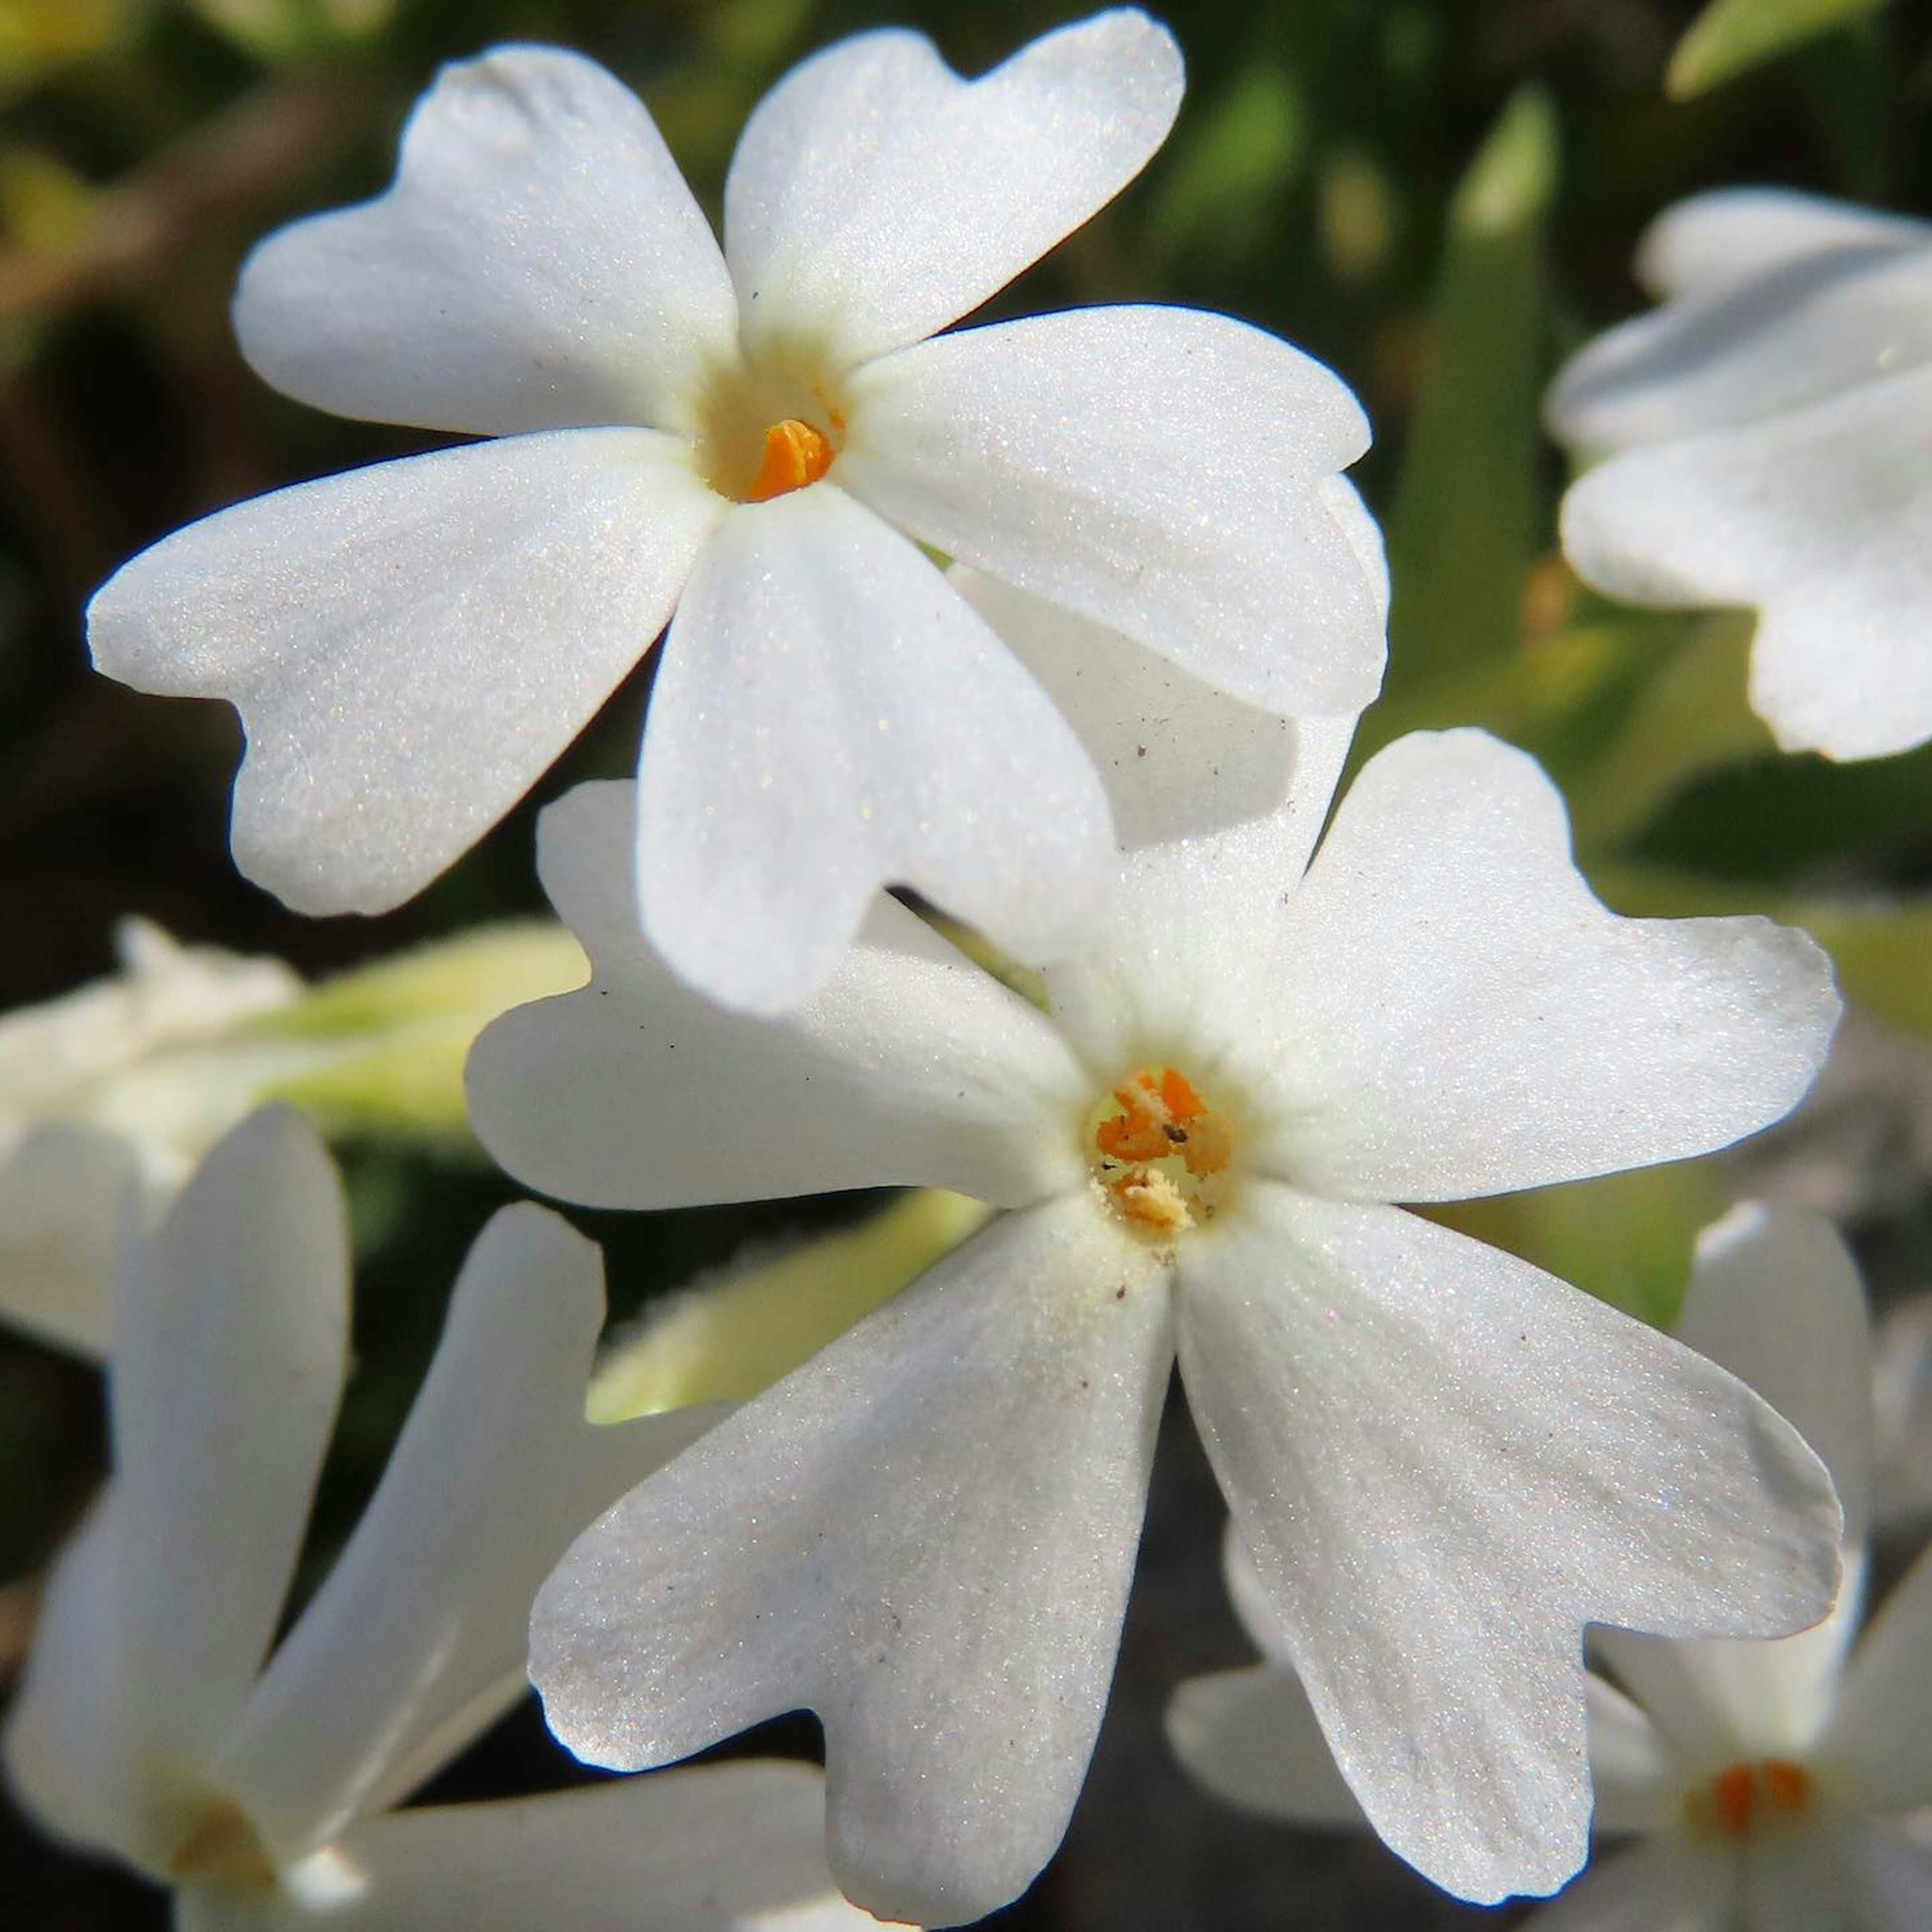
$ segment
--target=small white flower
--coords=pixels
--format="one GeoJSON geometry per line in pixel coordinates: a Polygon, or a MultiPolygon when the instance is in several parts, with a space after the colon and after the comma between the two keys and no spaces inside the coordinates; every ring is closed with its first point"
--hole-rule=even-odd
{"type": "Polygon", "coordinates": [[[1375,694],[1384,650],[1366,514],[1338,472],[1367,447],[1365,418],[1340,381],[1297,350],[1231,319],[1172,307],[1097,308],[943,334],[1114,196],[1165,138],[1182,92],[1180,55],[1164,28],[1123,10],[1046,35],[980,81],[962,83],[917,34],[883,31],[832,46],[781,81],[747,124],[728,181],[722,252],[641,104],[598,67],[564,51],[512,46],[446,71],[411,119],[390,193],[272,237],[245,268],[236,317],[245,354],[280,388],[338,412],[496,438],[280,491],[190,527],[128,564],[94,600],[89,638],[100,668],[143,689],[226,697],[242,710],[250,749],[236,788],[234,849],[242,869],[304,911],[380,910],[417,892],[502,815],[669,624],[640,765],[640,916],[684,976],[733,1004],[778,1009],[824,980],[881,882],[904,880],[1029,956],[1055,954],[1095,912],[1110,869],[1107,810],[1087,754],[1054,706],[920,550],[923,544],[1131,635],[1232,697],[1281,712],[1356,711],[1375,694]]]}
{"type": "Polygon", "coordinates": [[[121,1858],[176,1891],[183,1932],[254,1932],[314,1917],[342,1932],[524,1932],[537,1925],[604,1932],[648,1897],[678,1926],[862,1926],[832,1893],[818,1843],[818,1778],[805,1768],[747,1765],[556,1796],[448,1809],[396,1808],[519,1694],[527,1606],[538,1582],[577,1526],[695,1435],[710,1411],[598,1430],[584,1420],[584,1386],[604,1305],[597,1252],[550,1214],[527,1206],[505,1210],[485,1228],[458,1279],[442,1346],[375,1496],[326,1582],[280,1645],[273,1645],[347,1364],[348,1261],[340,1185],[313,1130],[288,1109],[254,1114],[212,1151],[160,1228],[124,1255],[110,1387],[115,1476],[56,1571],[4,1742],[7,1772],[27,1809],[64,1840],[121,1858]]]}
{"type": "MultiPolygon", "coordinates": [[[[1608,1854],[1532,1923],[1547,1932],[1919,1932],[1932,1921],[1932,1848],[1898,1821],[1932,1802],[1932,1554],[1921,1558],[1847,1659],[1862,1600],[1873,1438],[1870,1347],[1863,1291],[1845,1245],[1826,1221],[1807,1211],[1750,1204],[1705,1232],[1678,1336],[1746,1379],[1802,1431],[1831,1468],[1845,1512],[1844,1582],[1832,1616],[1813,1629],[1783,1641],[1681,1642],[1604,1631],[1596,1640],[1625,1688],[1592,1677],[1590,1738],[1600,1831],[1642,1834],[1630,1849],[1608,1854]]],[[[1325,1748],[1249,1562],[1231,1538],[1228,1575],[1238,1609],[1269,1663],[1184,1684],[1170,1712],[1169,1730],[1180,1754],[1208,1789],[1243,1807],[1310,1824],[1362,1822],[1325,1748]]]]}
{"type": "Polygon", "coordinates": [[[1114,920],[1047,979],[1051,1012],[1028,1005],[890,901],[819,994],[777,1021],[730,1015],[688,991],[639,939],[622,856],[633,835],[630,787],[585,786],[546,813],[539,842],[546,887],[594,962],[590,986],[496,1022],[472,1055],[472,1109],[484,1143],[527,1182],[583,1202],[648,1208],[896,1183],[947,1186],[1011,1210],[607,1514],[545,1585],[532,1621],[532,1670],[559,1736],[593,1762],[657,1765],[800,1705],[825,1724],[833,1872],[872,1910],[929,1923],[968,1919],[1016,1894],[1053,1851],[1084,1774],[1112,1672],[1161,1402],[1177,1355],[1203,1438],[1350,1778],[1382,1832],[1439,1881],[1476,1898],[1560,1885],[1583,1856],[1588,1814],[1580,1631],[1594,1620],[1672,1632],[1783,1633],[1824,1613],[1835,1584],[1838,1514],[1822,1469],[1786,1425],[1722,1370],[1523,1262],[1384,1203],[1450,1199],[1700,1154],[1770,1122],[1794,1103],[1822,1059],[1837,1008],[1826,963],[1807,938],[1754,920],[1629,922],[1598,904],[1570,862],[1561,800],[1530,760],[1476,732],[1404,739],[1365,767],[1310,863],[1349,732],[1295,726],[1288,798],[1270,818],[1124,860],[1114,920]]]}
{"type": "Polygon", "coordinates": [[[1750,671],[1750,700],[1784,748],[1856,760],[1901,752],[1932,737],[1932,557],[1924,536],[1932,509],[1932,225],[1784,192],[1735,189],[1697,196],[1666,212],[1644,238],[1638,272],[1667,305],[1592,343],[1561,373],[1547,406],[1553,433],[1603,463],[1572,487],[1562,508],[1562,545],[1581,575],[1616,596],[1661,606],[1745,605],[1760,613],[1750,671]]]}

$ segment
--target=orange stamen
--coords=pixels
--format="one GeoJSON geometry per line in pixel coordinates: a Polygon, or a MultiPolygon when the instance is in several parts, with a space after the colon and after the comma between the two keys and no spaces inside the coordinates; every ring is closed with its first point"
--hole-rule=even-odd
{"type": "Polygon", "coordinates": [[[796,418],[787,418],[767,428],[761,466],[746,495],[746,501],[763,502],[805,487],[820,479],[830,468],[836,452],[826,437],[812,425],[796,418]]]}
{"type": "Polygon", "coordinates": [[[1813,1800],[1815,1783],[1804,1766],[1783,1758],[1732,1763],[1685,1798],[1684,1811],[1687,1824],[1702,1834],[1734,1841],[1742,1841],[1774,1820],[1789,1820],[1808,1810],[1813,1800]]]}

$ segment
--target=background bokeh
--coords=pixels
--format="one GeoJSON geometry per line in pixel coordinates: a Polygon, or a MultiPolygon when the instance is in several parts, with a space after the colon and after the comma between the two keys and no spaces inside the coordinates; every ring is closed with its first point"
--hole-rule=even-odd
{"type": "MultiPolygon", "coordinates": [[[[1668,1318],[1687,1265],[1688,1233],[1738,1186],[1774,1185],[1844,1215],[1886,1298],[1929,1285],[1926,1048],[1932,1016],[1932,752],[1854,769],[1779,757],[1742,704],[1744,621],[1624,613],[1583,595],[1550,554],[1564,463],[1537,427],[1540,392],[1564,351],[1641,302],[1628,265],[1643,223],[1670,200],[1717,184],[1769,181],[1932,214],[1932,14],[1847,5],[1848,23],[1684,99],[1666,96],[1666,67],[1696,9],[1648,0],[1201,0],[1169,16],[1190,63],[1189,96],[1168,146],[1120,201],[999,299],[994,312],[1150,298],[1221,308],[1288,337],[1336,367],[1365,399],[1378,438],[1358,476],[1388,530],[1397,587],[1390,693],[1364,727],[1370,743],[1414,725],[1485,722],[1544,756],[1571,797],[1581,854],[1606,898],[1632,912],[1772,909],[1819,930],[1862,1008],[1821,1104],[1796,1127],[1724,1172],[1650,1174],[1468,1210],[1461,1219],[1654,1318],[1668,1318]]],[[[238,738],[225,706],[143,698],[88,674],[79,620],[88,590],[133,550],[201,512],[284,482],[427,446],[422,434],[326,418],[269,392],[236,354],[226,305],[244,250],[280,221],[380,190],[404,116],[439,63],[506,39],[557,40],[594,55],[640,89],[713,212],[738,127],[760,93],[797,57],[840,35],[890,22],[921,27],[962,70],[979,71],[1078,8],[980,0],[0,0],[0,1010],[51,996],[109,969],[112,922],[138,910],[182,935],[286,957],[314,976],[541,903],[530,866],[534,806],[579,777],[626,771],[650,676],[638,673],[528,804],[420,901],[386,919],[304,922],[238,878],[226,856],[226,796],[238,738]]],[[[1180,1676],[1245,1656],[1217,1581],[1220,1504],[1180,1406],[1170,1413],[1114,1699],[1093,1777],[1060,1858],[1000,1923],[1037,1929],[1462,1927],[1488,1916],[1443,1899],[1368,1840],[1306,1836],[1225,1814],[1186,1784],[1160,1739],[1160,1706],[1180,1676]]],[[[346,1147],[361,1261],[355,1372],[306,1574],[317,1574],[369,1490],[434,1342],[456,1262],[489,1210],[514,1192],[475,1151],[373,1143],[346,1147]]],[[[104,1466],[98,1376],[28,1342],[0,1340],[0,1681],[13,1673],[31,1630],[35,1581],[104,1466]]],[[[574,1220],[607,1244],[614,1309],[621,1315],[754,1244],[850,1220],[873,1203],[854,1201],[574,1220]]],[[[160,1926],[166,1903],[139,1882],[60,1855],[0,1804],[0,1925],[31,1932],[160,1926]]],[[[576,1775],[525,1708],[434,1787],[442,1797],[537,1789],[576,1775]]],[[[814,1730],[798,1719],[761,1742],[809,1751],[814,1730]]]]}

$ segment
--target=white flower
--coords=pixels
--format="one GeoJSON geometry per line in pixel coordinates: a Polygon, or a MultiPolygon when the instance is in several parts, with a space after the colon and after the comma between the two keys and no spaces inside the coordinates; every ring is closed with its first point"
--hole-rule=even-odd
{"type": "Polygon", "coordinates": [[[1598,587],[1634,602],[1667,606],[1745,604],[1760,613],[1750,672],[1750,700],[1784,748],[1853,760],[1898,752],[1932,738],[1932,557],[1923,536],[1932,508],[1932,226],[1780,191],[1736,189],[1697,196],[1666,212],[1645,237],[1638,271],[1667,305],[1592,343],[1561,374],[1547,406],[1555,434],[1604,463],[1574,486],[1563,505],[1562,544],[1576,570],[1598,587]]]}
{"type": "MultiPolygon", "coordinates": [[[[1861,1603],[1872,1449],[1870,1348],[1863,1292],[1852,1258],[1830,1224],[1806,1210],[1749,1204],[1705,1232],[1678,1336],[1745,1378],[1803,1432],[1830,1466],[1845,1510],[1844,1583],[1831,1618],[1782,1642],[1681,1642],[1599,1632],[1602,1653],[1625,1688],[1592,1677],[1590,1738],[1600,1830],[1642,1834],[1636,1846],[1606,1856],[1532,1923],[1546,1932],[1918,1932],[1932,1920],[1932,1848],[1897,1821],[1932,1802],[1931,1554],[1921,1558],[1847,1660],[1861,1603]]],[[[1208,1789],[1245,1808],[1308,1823],[1358,1824],[1361,1819],[1325,1749],[1249,1562],[1231,1538],[1228,1580],[1245,1624],[1270,1662],[1184,1684],[1170,1712],[1169,1731],[1182,1757],[1208,1789]]]]}
{"type": "Polygon", "coordinates": [[[646,1208],[894,1183],[945,1186],[1011,1210],[607,1514],[545,1585],[532,1621],[532,1670],[559,1736],[593,1762],[656,1765],[800,1705],[825,1724],[832,1870],[852,1898],[886,1916],[956,1922],[1015,1896],[1053,1851],[1084,1775],[1111,1674],[1161,1402],[1177,1354],[1202,1434],[1338,1750],[1378,1829],[1438,1880],[1474,1898],[1559,1885],[1582,1857],[1588,1807],[1579,1633],[1592,1620],[1672,1632],[1782,1633],[1824,1613],[1835,1583],[1837,1511],[1816,1460],[1756,1396],[1687,1350],[1516,1259],[1383,1203],[1450,1199],[1700,1154],[1768,1123],[1794,1103],[1822,1058],[1837,1008],[1826,963],[1807,938],[1753,920],[1634,922],[1606,912],[1571,865],[1560,799],[1530,760],[1476,732],[1404,739],[1365,767],[1310,863],[1349,734],[1337,725],[1294,727],[1290,794],[1270,818],[1126,858],[1113,921],[1048,979],[1051,1012],[1028,1005],[889,900],[821,992],[783,1019],[734,1016],[687,991],[639,939],[624,866],[635,801],[628,786],[582,787],[544,815],[540,860],[548,890],[593,958],[591,985],[496,1022],[472,1054],[472,1110],[484,1142],[526,1182],[581,1201],[646,1208]]]}
{"type": "Polygon", "coordinates": [[[670,622],[644,734],[639,868],[642,919],[681,974],[733,1004],[779,1009],[824,978],[883,881],[904,880],[1029,956],[1058,953],[1096,911],[1112,868],[1106,808],[1086,752],[1052,703],[920,550],[923,544],[1129,634],[1231,696],[1283,713],[1356,711],[1376,690],[1384,652],[1370,525],[1340,471],[1367,446],[1363,413],[1338,379],[1285,344],[1227,318],[1170,307],[1090,308],[941,334],[1114,196],[1165,137],[1182,92],[1179,54],[1164,28],[1121,10],[1046,35],[979,82],[962,83],[916,34],[883,31],[834,46],[788,76],[753,114],[730,171],[722,253],[640,103],[599,68],[564,51],[512,46],[446,71],[412,116],[390,193],[272,237],[244,271],[236,320],[249,360],[280,388],[340,413],[496,437],[278,492],[191,526],[130,562],[94,598],[89,637],[100,668],[142,688],[226,697],[242,709],[250,748],[236,789],[235,854],[243,870],[303,911],[380,910],[418,891],[502,816],[670,622]]]}
{"type": "Polygon", "coordinates": [[[121,972],[60,998],[0,1016],[0,1316],[56,1345],[98,1355],[109,1346],[114,1262],[123,1235],[155,1223],[206,1152],[251,1110],[269,1098],[296,1099],[338,1126],[448,1138],[462,1133],[460,1064],[478,1026],[509,1005],[571,983],[583,965],[574,944],[554,926],[512,922],[419,948],[309,987],[280,960],[179,944],[147,921],[130,918],[116,932],[121,972]]]}
{"type": "Polygon", "coordinates": [[[115,1476],[55,1575],[4,1743],[8,1773],[29,1811],[64,1840],[120,1857],[176,1891],[178,1927],[240,1932],[318,1917],[341,1932],[524,1932],[538,1924],[604,1932],[650,1896],[676,1927],[864,1924],[832,1896],[818,1844],[818,1778],[803,1768],[754,1765],[459,1809],[395,1808],[519,1694],[527,1606],[537,1583],[576,1527],[698,1432],[710,1411],[598,1430],[584,1420],[585,1381],[604,1306],[596,1250],[544,1210],[514,1207],[490,1222],[464,1264],[441,1346],[379,1489],[325,1583],[278,1646],[274,1638],[346,1367],[348,1261],[340,1184],[313,1130],[290,1110],[255,1114],[212,1151],[160,1228],[124,1255],[110,1387],[115,1476]]]}

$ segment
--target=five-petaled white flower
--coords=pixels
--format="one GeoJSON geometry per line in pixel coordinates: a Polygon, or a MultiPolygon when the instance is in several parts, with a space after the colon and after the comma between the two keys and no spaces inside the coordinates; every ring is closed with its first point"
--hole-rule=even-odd
{"type": "MultiPolygon", "coordinates": [[[[1862,1602],[1873,1438],[1870,1350],[1863,1291],[1850,1256],[1831,1225],[1809,1212],[1749,1204],[1705,1232],[1678,1334],[1745,1379],[1802,1431],[1830,1467],[1845,1511],[1844,1580],[1832,1616],[1811,1630],[1780,1641],[1681,1642],[1612,1631],[1598,1634],[1604,1660],[1624,1688],[1591,1677],[1590,1742],[1600,1832],[1642,1834],[1628,1850],[1607,1854],[1533,1923],[1549,1932],[1916,1932],[1932,1922],[1932,1844],[1900,1822],[1932,1802],[1932,1682],[1924,1666],[1932,1631],[1932,1555],[1921,1556],[1847,1661],[1862,1602]]],[[[1230,1538],[1228,1579],[1243,1620],[1271,1664],[1192,1681],[1176,1696],[1168,1728],[1183,1757],[1209,1789],[1244,1807],[1308,1823],[1358,1824],[1361,1818],[1326,1750],[1249,1561],[1230,1538]]]]}
{"type": "Polygon", "coordinates": [[[1750,671],[1751,700],[1784,747],[1851,760],[1899,752],[1932,738],[1932,554],[1924,541],[1932,488],[1932,225],[1784,192],[1736,189],[1699,196],[1666,212],[1644,238],[1638,272],[1669,302],[1659,314],[1623,325],[1586,348],[1558,376],[1546,412],[1555,434],[1585,452],[1610,457],[1572,487],[1562,508],[1562,544],[1579,572],[1606,591],[1644,604],[1750,605],[1760,613],[1750,671]]]}
{"type": "Polygon", "coordinates": [[[1286,344],[1230,319],[1174,307],[1094,308],[943,334],[1118,193],[1165,137],[1182,92],[1179,53],[1162,28],[1123,10],[1048,34],[978,82],[962,83],[917,34],[879,32],[832,47],[787,76],[752,116],[729,174],[722,252],[640,102],[596,65],[564,51],[510,46],[444,74],[409,124],[395,185],[376,202],[300,223],[262,244],[244,271],[236,323],[250,362],[284,391],[340,413],[494,437],[278,492],[189,527],[128,564],[94,599],[89,637],[100,668],[142,689],[226,697],[242,710],[250,747],[236,790],[234,851],[243,870],[303,911],[379,910],[418,891],[503,814],[670,622],[644,734],[637,869],[644,926],[682,974],[730,1004],[778,1010],[824,979],[882,882],[905,881],[1030,957],[1059,954],[1096,913],[1112,869],[1107,809],[1087,753],[1054,706],[920,549],[922,544],[1128,634],[1226,694],[1280,713],[1354,712],[1375,693],[1383,659],[1375,531],[1340,471],[1367,446],[1365,418],[1340,380],[1286,344]]]}
{"type": "Polygon", "coordinates": [[[1796,1102],[1822,1058],[1837,1010],[1828,965],[1808,939],[1755,920],[1630,922],[1604,910],[1571,864],[1561,800],[1530,760],[1478,732],[1402,740],[1365,767],[1310,862],[1349,734],[1342,724],[1296,725],[1288,796],[1271,817],[1124,858],[1114,916],[1078,959],[1049,970],[1050,1012],[1033,1007],[889,900],[822,992],[790,1016],[763,1021],[727,1013],[688,992],[640,939],[626,880],[635,795],[622,784],[583,787],[545,814],[539,860],[548,892],[594,962],[589,986],[494,1022],[471,1058],[472,1111],[483,1140],[520,1178],[579,1201],[650,1208],[892,1183],[944,1185],[1011,1210],[610,1511],[579,1540],[537,1600],[531,1663],[556,1734],[593,1762],[665,1763],[779,1711],[808,1706],[825,1724],[832,1870],[854,1899],[889,1917],[955,1923],[1014,1897],[1053,1852],[1084,1776],[1111,1676],[1161,1402],[1177,1355],[1200,1430],[1336,1748],[1378,1829],[1438,1880],[1474,1898],[1558,1886],[1583,1856],[1588,1810],[1580,1631],[1594,1620],[1674,1633],[1783,1634],[1825,1613],[1835,1586],[1838,1514],[1822,1470],[1791,1430],[1743,1385],[1684,1348],[1521,1262],[1385,1203],[1450,1199],[1700,1154],[1769,1123],[1796,1102]]]}
{"type": "Polygon", "coordinates": [[[214,1150],[156,1233],[130,1244],[122,1266],[111,1389],[115,1476],[55,1574],[4,1741],[7,1772],[27,1808],[61,1838],[119,1856],[176,1891],[176,1924],[187,1932],[247,1932],[316,1918],[344,1932],[525,1932],[534,1924],[603,1929],[629,1919],[643,1897],[666,1926],[858,1928],[866,1923],[832,1892],[819,1842],[819,1778],[803,1767],[752,1764],[532,1798],[448,1808],[395,1809],[520,1693],[527,1606],[539,1579],[584,1520],[697,1434],[709,1410],[600,1430],[584,1420],[584,1390],[604,1303],[596,1251],[544,1210],[511,1208],[484,1229],[458,1280],[442,1343],[381,1484],[328,1580],[269,1658],[347,1364],[347,1252],[340,1183],[311,1128],[279,1108],[252,1115],[214,1150]]]}

